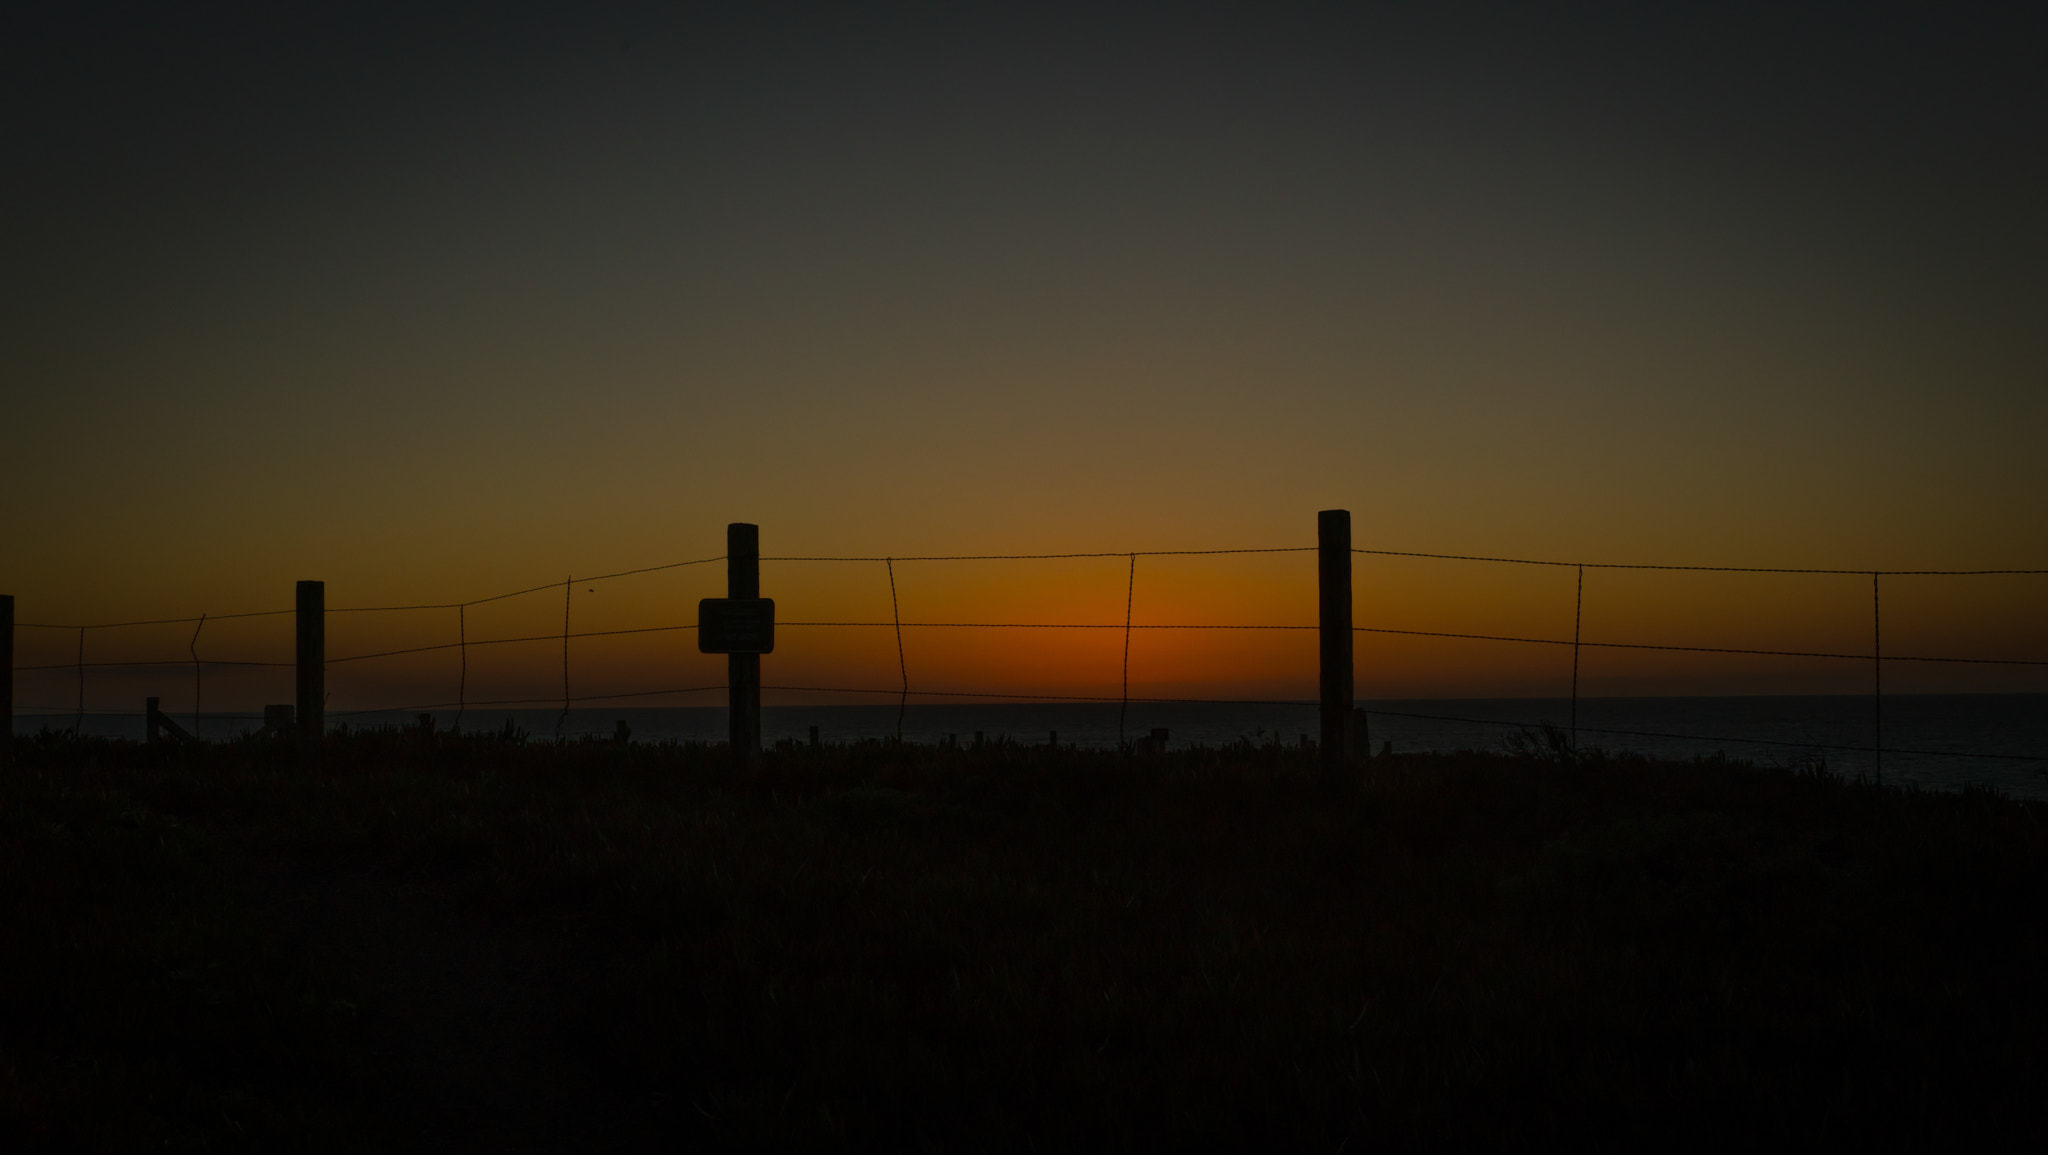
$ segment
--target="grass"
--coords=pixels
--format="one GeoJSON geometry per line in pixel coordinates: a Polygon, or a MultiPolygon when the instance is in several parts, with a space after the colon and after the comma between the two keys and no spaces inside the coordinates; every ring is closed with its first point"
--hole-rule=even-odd
{"type": "Polygon", "coordinates": [[[1009,747],[783,749],[741,776],[718,749],[589,741],[568,745],[413,730],[342,735],[309,754],[262,739],[182,750],[52,735],[21,742],[0,790],[0,1141],[14,1148],[632,1150],[691,1146],[954,1150],[1531,1146],[1550,1141],[1692,1149],[1763,1140],[1877,1147],[2041,1146],[2048,1064],[2048,850],[2041,807],[1983,793],[1933,794],[1844,781],[1821,770],[1472,754],[1368,759],[1353,790],[1326,794],[1299,751],[1248,747],[1141,757],[1009,747]]]}

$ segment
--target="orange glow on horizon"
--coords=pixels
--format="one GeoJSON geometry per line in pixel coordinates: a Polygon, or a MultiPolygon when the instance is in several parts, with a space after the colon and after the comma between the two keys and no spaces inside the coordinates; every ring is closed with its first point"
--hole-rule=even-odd
{"type": "MultiPolygon", "coordinates": [[[[900,665],[887,568],[880,562],[763,562],[763,591],[778,600],[778,646],[763,668],[770,689],[768,703],[883,703],[907,675],[912,691],[1113,698],[1125,692],[1125,599],[1129,595],[1128,691],[1133,698],[1313,699],[1318,646],[1314,629],[1169,629],[1164,626],[1313,626],[1315,613],[1315,555],[1306,553],[1139,557],[1134,583],[1128,558],[895,562],[896,600],[903,621],[900,665]]],[[[1869,685],[1870,589],[1865,576],[1588,570],[1582,626],[1584,641],[1845,653],[1845,660],[1585,647],[1579,654],[1580,694],[1863,693],[1869,685]]],[[[1354,560],[1355,621],[1361,627],[1497,636],[1518,642],[1361,631],[1354,644],[1359,699],[1566,695],[1570,679],[1574,570],[1359,555],[1354,560]]],[[[563,696],[564,594],[560,586],[466,607],[347,613],[346,589],[329,588],[330,712],[518,701],[542,708],[563,696]]],[[[585,707],[722,705],[725,659],[697,653],[693,625],[697,598],[723,594],[723,562],[572,585],[567,599],[569,694],[585,707]]],[[[291,696],[291,617],[284,615],[90,630],[85,661],[164,664],[87,670],[87,710],[132,712],[146,694],[188,711],[195,689],[190,659],[279,663],[271,666],[208,665],[200,682],[206,710],[247,712],[291,696]]],[[[1887,579],[1886,653],[2027,658],[2048,649],[2037,578],[1898,578],[1887,579]]],[[[76,631],[22,629],[16,664],[57,667],[18,674],[18,712],[61,712],[76,706],[76,631]]],[[[2048,685],[2039,668],[1893,663],[1885,673],[1891,692],[2029,691],[2048,685]]]]}

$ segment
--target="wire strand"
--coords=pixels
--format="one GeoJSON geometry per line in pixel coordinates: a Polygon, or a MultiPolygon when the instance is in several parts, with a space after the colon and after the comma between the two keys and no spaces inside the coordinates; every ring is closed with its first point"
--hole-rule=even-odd
{"type": "Polygon", "coordinates": [[[206,623],[206,615],[202,614],[199,619],[188,645],[188,651],[191,656],[195,682],[195,699],[193,719],[193,737],[199,738],[200,720],[203,713],[202,704],[202,672],[203,668],[196,651],[196,643],[206,623]]]}
{"type": "Polygon", "coordinates": [[[457,714],[455,725],[459,726],[466,708],[467,643],[466,638],[466,606],[458,606],[458,646],[460,655],[457,714]]]}
{"type": "MultiPolygon", "coordinates": [[[[1873,655],[1839,652],[1793,651],[1658,644],[1585,641],[1579,644],[1589,648],[1623,649],[1763,656],[1820,658],[1861,661],[1870,660],[1873,655]]],[[[1567,646],[1575,644],[1570,640],[1396,629],[1376,627],[1354,627],[1354,632],[1567,646]]],[[[1883,661],[2028,666],[2048,666],[2048,660],[1975,658],[1914,655],[1883,655],[1883,661]]]]}
{"type": "MultiPolygon", "coordinates": [[[[474,643],[463,641],[352,655],[327,660],[329,665],[333,664],[463,648],[470,645],[477,646],[561,641],[565,635],[560,632],[547,635],[535,635],[496,639],[482,639],[474,643]]],[[[693,630],[698,628],[695,623],[654,627],[644,627],[578,632],[567,634],[570,638],[582,638],[693,630]]],[[[290,663],[272,663],[280,666],[290,663]]]]}
{"type": "Polygon", "coordinates": [[[562,728],[568,717],[571,700],[570,671],[570,616],[573,591],[573,575],[563,582],[564,594],[563,626],[561,635],[562,647],[562,711],[556,722],[556,738],[560,737],[562,728]]]}
{"type": "Polygon", "coordinates": [[[902,680],[902,688],[896,725],[896,739],[901,741],[909,691],[907,672],[907,660],[904,647],[897,588],[893,573],[893,559],[885,559],[890,588],[900,671],[902,680]]]}
{"type": "Polygon", "coordinates": [[[1119,746],[1125,742],[1125,719],[1128,713],[1129,695],[1129,664],[1132,614],[1134,601],[1135,567],[1137,556],[1134,552],[1130,557],[1129,575],[1127,589],[1126,619],[1124,626],[1122,672],[1122,688],[1123,704],[1119,714],[1118,735],[1119,746]]]}
{"type": "Polygon", "coordinates": [[[1464,555],[1354,548],[1353,554],[1557,567],[1685,572],[1761,573],[1860,576],[1878,573],[1890,576],[1953,576],[2048,575],[2048,569],[1905,570],[1889,571],[1882,570],[1784,567],[1760,567],[1581,562],[1472,555],[1464,555]]]}
{"type": "Polygon", "coordinates": [[[1583,586],[1584,566],[1579,566],[1576,571],[1575,607],[1571,681],[1571,748],[1576,754],[1577,744],[1577,714],[1583,602],[1583,586]]]}
{"type": "Polygon", "coordinates": [[[155,625],[186,624],[196,622],[202,617],[215,621],[275,616],[295,613],[295,610],[283,610],[222,614],[201,615],[196,617],[140,620],[101,623],[75,624],[17,622],[17,628],[34,628],[60,630],[123,628],[155,625]]]}
{"type": "MultiPolygon", "coordinates": [[[[1874,573],[1890,576],[2048,576],[2048,569],[2028,568],[1879,570],[1802,567],[1759,567],[1586,562],[1354,548],[1353,554],[1541,566],[1691,572],[1765,573],[1863,576],[1874,573]]],[[[1315,552],[1318,546],[1192,550],[1096,551],[1063,553],[907,556],[888,558],[873,556],[765,556],[762,561],[791,562],[966,561],[1241,555],[1315,552]]],[[[326,613],[404,612],[474,606],[553,589],[565,583],[548,583],[460,602],[327,608],[326,613]]],[[[61,630],[115,628],[191,623],[200,619],[191,616],[84,624],[17,622],[17,628],[61,630]]],[[[594,582],[725,561],[724,554],[602,574],[580,580],[594,582]]],[[[292,609],[206,615],[214,621],[286,615],[296,612],[292,609]]]]}
{"type": "MultiPolygon", "coordinates": [[[[1002,691],[945,691],[920,689],[909,691],[913,695],[931,697],[997,698],[1027,701],[1059,701],[1112,703],[1133,702],[1146,704],[1271,705],[1314,707],[1318,702],[1301,699],[1201,698],[1176,698],[1112,695],[1042,694],[1002,691]]],[[[890,688],[781,685],[763,685],[763,690],[896,695],[900,690],[890,688]]]]}
{"type": "Polygon", "coordinates": [[[703,558],[644,567],[578,579],[567,579],[563,582],[552,582],[462,602],[405,605],[329,608],[326,613],[366,613],[416,611],[465,607],[479,605],[568,586],[575,580],[594,582],[711,563],[726,560],[724,554],[716,557],[703,558]]]}
{"type": "MultiPolygon", "coordinates": [[[[1453,639],[1596,648],[1868,661],[1873,654],[1819,651],[1794,651],[1649,643],[1627,643],[1354,626],[1354,632],[1453,639]]],[[[1077,623],[836,621],[778,621],[777,628],[797,627],[995,629],[1316,631],[1316,626],[1283,624],[1077,623]]],[[[562,633],[444,643],[328,658],[328,665],[476,646],[560,641],[562,633]]],[[[1880,654],[1881,661],[2017,666],[2026,667],[2048,666],[2048,660],[1924,655],[1880,654]]],[[[568,637],[581,638],[695,630],[696,623],[574,632],[568,637]]],[[[190,665],[190,660],[164,659],[83,663],[84,668],[138,668],[162,665],[190,665]]],[[[246,660],[203,659],[205,666],[292,668],[296,663],[246,660]]],[[[80,662],[12,666],[17,673],[79,668],[80,662]]]]}
{"type": "Polygon", "coordinates": [[[1266,624],[1147,624],[1113,623],[952,622],[829,621],[786,621],[777,623],[777,627],[852,627],[885,628],[897,625],[913,628],[1069,629],[1127,630],[1315,630],[1320,627],[1310,625],[1266,624]]]}
{"type": "Polygon", "coordinates": [[[765,562],[863,562],[886,561],[976,561],[999,560],[1042,560],[1179,556],[1194,556],[1314,552],[1318,546],[1230,549],[1053,553],[996,555],[938,555],[882,557],[858,556],[785,556],[760,558],[765,562]]]}
{"type": "MultiPolygon", "coordinates": [[[[162,666],[190,666],[194,664],[190,659],[156,659],[135,661],[90,662],[82,663],[84,669],[144,668],[162,666]]],[[[293,668],[295,663],[215,659],[202,659],[199,664],[209,666],[264,668],[293,668]]],[[[15,672],[30,672],[54,670],[71,670],[80,668],[81,663],[69,662],[11,667],[15,672]]]]}
{"type": "MultiPolygon", "coordinates": [[[[1352,554],[1575,568],[1574,637],[1570,640],[1354,626],[1359,633],[1572,646],[1570,721],[1572,750],[1577,749],[1579,679],[1582,648],[1871,661],[1874,736],[1869,747],[1587,728],[1588,733],[1872,752],[1879,782],[1885,752],[2041,761],[2020,755],[1974,755],[1949,751],[1892,750],[1883,743],[1882,672],[1886,661],[2025,667],[2048,667],[2048,660],[1884,654],[1881,643],[1881,576],[2047,575],[2042,569],[1902,570],[1895,571],[1781,567],[1712,566],[1579,562],[1354,548],[1352,554]],[[1872,578],[1873,644],[1869,654],[1592,641],[1583,640],[1583,577],[1587,568],[1679,572],[1868,575],[1872,578]]],[[[1132,698],[1128,676],[1134,629],[1310,631],[1318,626],[1214,623],[1141,625],[1134,622],[1135,563],[1138,557],[1209,556],[1313,552],[1318,546],[1239,549],[864,557],[790,556],[760,559],[793,562],[884,562],[890,585],[892,617],[888,622],[795,621],[782,623],[790,627],[891,627],[899,654],[897,737],[901,740],[910,693],[904,628],[983,629],[1116,629],[1115,623],[904,622],[900,615],[900,594],[893,574],[894,561],[1017,561],[1124,557],[1128,563],[1119,696],[1024,694],[972,691],[915,691],[928,697],[1119,703],[1118,743],[1126,743],[1130,703],[1245,704],[1311,704],[1272,699],[1132,698]]],[[[203,680],[206,667],[285,668],[296,663],[201,659],[195,647],[207,621],[272,617],[296,612],[289,609],[65,626],[46,623],[17,623],[24,629],[76,629],[74,729],[83,732],[88,669],[192,665],[194,680],[194,731],[203,719],[203,680]],[[85,653],[89,629],[195,624],[188,646],[188,661],[86,662],[85,653]]],[[[478,646],[561,640],[562,690],[555,734],[561,736],[574,703],[696,692],[720,687],[695,687],[579,697],[573,694],[571,639],[694,629],[694,624],[578,632],[571,630],[574,575],[563,580],[461,602],[398,606],[335,607],[332,613],[370,613],[455,608],[458,612],[457,642],[345,656],[330,661],[335,664],[458,649],[457,725],[468,705],[466,608],[563,587],[563,620],[560,634],[481,640],[478,646]]],[[[601,574],[580,580],[596,582],[727,560],[722,555],[601,574]]],[[[763,686],[768,689],[834,693],[874,693],[866,688],[763,686]]],[[[475,705],[532,705],[536,699],[506,699],[475,705]]],[[[63,664],[12,667],[24,672],[67,668],[63,664]]],[[[1501,725],[1497,720],[1411,715],[1501,725]]],[[[438,703],[409,709],[438,709],[452,704],[438,703]]]]}

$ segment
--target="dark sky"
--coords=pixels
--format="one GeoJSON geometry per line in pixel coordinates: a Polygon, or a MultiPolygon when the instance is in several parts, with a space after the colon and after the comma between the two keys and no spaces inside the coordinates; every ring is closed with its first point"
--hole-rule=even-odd
{"type": "Polygon", "coordinates": [[[2042,429],[2048,293],[2046,42],[2017,6],[1634,4],[1069,9],[925,6],[12,5],[3,20],[7,290],[0,335],[14,419],[0,436],[12,539],[44,542],[11,578],[17,586],[127,599],[128,586],[79,582],[146,544],[187,589],[214,588],[252,523],[276,526],[253,582],[296,567],[505,571],[597,556],[629,562],[747,515],[813,543],[1109,548],[1264,538],[1333,503],[1368,511],[1373,540],[1417,548],[1823,565],[2037,563],[2048,504],[2042,429]]]}

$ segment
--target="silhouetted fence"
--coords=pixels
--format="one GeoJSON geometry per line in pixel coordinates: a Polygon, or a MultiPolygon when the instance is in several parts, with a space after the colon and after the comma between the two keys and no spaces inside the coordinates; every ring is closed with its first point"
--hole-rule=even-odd
{"type": "MultiPolygon", "coordinates": [[[[228,668],[293,669],[297,681],[292,726],[305,737],[323,732],[329,718],[454,709],[458,726],[467,709],[560,705],[563,719],[574,706],[728,691],[734,748],[758,747],[760,690],[897,697],[897,735],[910,699],[1119,703],[1118,743],[1132,702],[1223,705],[1320,706],[1322,759],[1332,769],[1350,758],[1354,718],[1387,717],[1483,725],[1522,726],[1508,720],[1354,707],[1351,661],[1355,634],[1372,634],[1569,648],[1571,653],[1569,748],[1576,751],[1581,734],[1725,743],[1832,751],[1976,758],[2025,762],[2048,762],[2048,755],[1910,749],[1884,745],[1884,669],[1892,662],[2048,668],[2048,660],[1884,652],[1882,598],[1885,577],[2047,576],[2041,569],[1869,570],[1580,562],[1353,548],[1347,512],[1326,510],[1319,518],[1319,544],[1314,546],[1156,551],[888,556],[759,556],[752,537],[731,537],[727,554],[547,583],[467,601],[403,605],[327,607],[323,582],[299,582],[294,609],[76,625],[14,621],[14,598],[0,595],[0,643],[10,657],[0,691],[0,734],[12,741],[14,674],[68,672],[75,682],[75,703],[28,706],[25,712],[74,716],[74,727],[84,727],[89,670],[190,667],[196,735],[203,710],[206,670],[228,668]],[[869,563],[883,569],[890,591],[890,620],[793,620],[774,623],[783,628],[868,628],[893,630],[898,667],[894,686],[813,686],[762,682],[758,656],[733,653],[726,682],[580,695],[572,692],[570,643],[575,639],[695,631],[697,622],[579,631],[571,628],[573,586],[722,562],[728,563],[731,597],[759,597],[757,563],[869,563]],[[1578,716],[1580,655],[1590,649],[1869,662],[1872,726],[1869,744],[1796,742],[1758,737],[1579,726],[1578,716]],[[1849,576],[1870,578],[1870,646],[1868,652],[1732,647],[1583,638],[1586,570],[1849,576]],[[1575,571],[1572,637],[1567,638],[1413,629],[1352,622],[1351,559],[1354,555],[1440,560],[1481,565],[1561,568],[1575,571]],[[1123,622],[904,621],[896,581],[897,564],[1082,559],[1125,559],[1126,610],[1123,622]],[[998,689],[914,688],[903,639],[903,629],[1122,631],[1121,689],[1119,695],[1026,693],[998,689]],[[1130,640],[1135,632],[1146,631],[1319,631],[1319,699],[1132,696],[1130,689],[1130,640]],[[1318,553],[1319,619],[1315,624],[1137,623],[1134,618],[1139,560],[1145,558],[1318,553]],[[326,708],[325,674],[334,667],[451,650],[459,655],[453,696],[443,700],[330,712],[326,708]],[[561,644],[562,689],[559,696],[469,699],[470,649],[556,640],[561,644]],[[327,615],[453,611],[453,641],[333,656],[324,653],[327,615]],[[198,647],[209,623],[287,615],[295,616],[296,652],[292,662],[201,657],[198,647]],[[468,613],[477,606],[558,589],[565,594],[560,632],[471,639],[468,613]],[[89,638],[130,627],[192,625],[185,658],[127,659],[88,655],[89,638]],[[75,653],[70,661],[13,665],[15,630],[75,632],[75,653]]],[[[279,706],[265,716],[266,728],[282,727],[279,706]]],[[[148,712],[153,735],[161,716],[152,697],[148,712]]]]}

